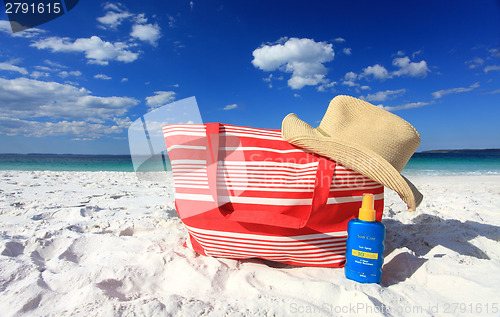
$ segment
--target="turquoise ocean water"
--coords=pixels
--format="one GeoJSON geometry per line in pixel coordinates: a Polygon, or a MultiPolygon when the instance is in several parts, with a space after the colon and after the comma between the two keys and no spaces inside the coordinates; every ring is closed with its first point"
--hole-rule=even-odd
{"type": "Polygon", "coordinates": [[[117,171],[132,172],[134,171],[130,155],[76,155],[54,154],[0,154],[0,170],[44,171],[117,171]]]}
{"type": "MultiPolygon", "coordinates": [[[[430,176],[447,175],[500,175],[500,150],[482,150],[480,151],[450,151],[442,153],[415,153],[403,171],[403,175],[426,175],[430,176]]],[[[49,154],[0,154],[0,170],[48,171],[111,171],[134,172],[130,155],[71,155],[49,154]]],[[[151,162],[147,168],[149,170],[159,170],[170,169],[169,162],[158,159],[151,162]]]]}
{"type": "Polygon", "coordinates": [[[402,173],[409,176],[416,175],[440,176],[441,175],[500,175],[500,149],[493,150],[475,150],[449,151],[426,153],[415,153],[408,163],[402,173]]]}

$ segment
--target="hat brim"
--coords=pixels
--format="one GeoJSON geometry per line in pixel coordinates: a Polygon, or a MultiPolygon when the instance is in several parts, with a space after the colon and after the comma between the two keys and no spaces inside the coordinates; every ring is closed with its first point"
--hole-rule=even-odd
{"type": "Polygon", "coordinates": [[[378,154],[371,150],[348,140],[344,140],[337,136],[324,136],[319,131],[300,119],[294,114],[290,114],[283,119],[282,126],[282,137],[291,144],[329,158],[395,191],[407,205],[410,211],[414,211],[421,202],[424,197],[411,182],[403,176],[388,162],[378,154]]]}

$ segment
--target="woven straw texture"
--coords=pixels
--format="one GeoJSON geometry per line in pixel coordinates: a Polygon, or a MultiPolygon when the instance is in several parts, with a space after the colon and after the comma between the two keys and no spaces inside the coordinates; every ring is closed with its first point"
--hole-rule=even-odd
{"type": "Polygon", "coordinates": [[[290,114],[283,119],[282,126],[282,137],[292,144],[311,151],[334,160],[347,167],[364,175],[397,192],[410,210],[415,210],[422,200],[423,196],[410,181],[400,174],[400,173],[420,144],[420,136],[413,126],[401,118],[391,113],[362,100],[353,97],[341,95],[333,98],[319,126],[314,128],[300,119],[294,114],[290,114]]]}

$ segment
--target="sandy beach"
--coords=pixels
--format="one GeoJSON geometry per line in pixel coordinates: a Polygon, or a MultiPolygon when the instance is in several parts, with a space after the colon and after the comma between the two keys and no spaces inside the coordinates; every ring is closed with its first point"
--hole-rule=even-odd
{"type": "Polygon", "coordinates": [[[167,176],[164,180],[150,181],[139,180],[133,172],[33,172],[1,171],[0,190],[0,316],[300,316],[433,316],[437,315],[470,316],[498,316],[500,312],[500,176],[482,176],[410,177],[425,196],[423,203],[415,213],[406,212],[404,204],[393,191],[386,190],[384,217],[387,232],[383,284],[359,284],[345,278],[343,269],[296,267],[256,260],[241,261],[203,257],[183,247],[186,232],[175,211],[172,184],[167,176]]]}

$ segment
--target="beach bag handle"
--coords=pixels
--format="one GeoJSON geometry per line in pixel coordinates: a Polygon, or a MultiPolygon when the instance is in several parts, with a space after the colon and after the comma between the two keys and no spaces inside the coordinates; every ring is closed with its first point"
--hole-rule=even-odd
{"type": "MultiPolygon", "coordinates": [[[[280,212],[273,212],[273,206],[266,206],[266,210],[244,209],[238,208],[234,211],[231,207],[231,202],[218,207],[220,212],[227,218],[233,221],[298,229],[305,227],[311,215],[326,205],[335,168],[335,162],[325,158],[319,157],[318,165],[315,178],[315,185],[312,197],[312,202],[310,208],[297,208],[293,214],[284,214],[280,212]]],[[[206,123],[206,133],[208,141],[207,162],[207,172],[209,188],[211,195],[218,206],[217,175],[219,149],[220,123],[206,123]]]]}

